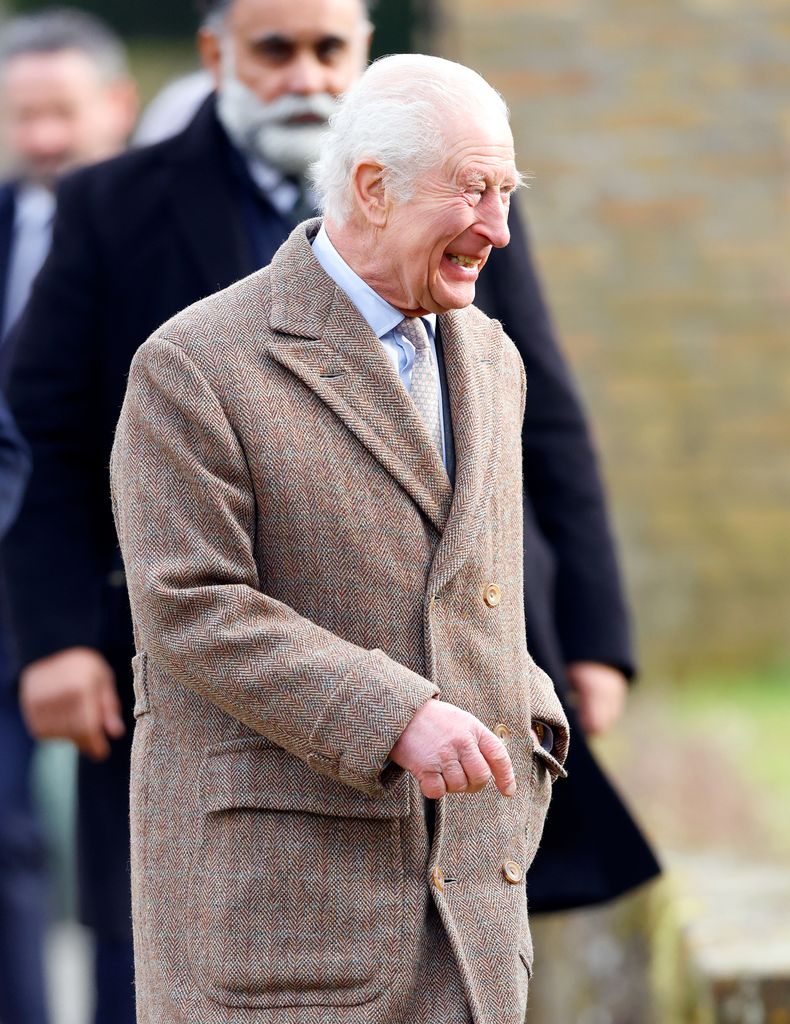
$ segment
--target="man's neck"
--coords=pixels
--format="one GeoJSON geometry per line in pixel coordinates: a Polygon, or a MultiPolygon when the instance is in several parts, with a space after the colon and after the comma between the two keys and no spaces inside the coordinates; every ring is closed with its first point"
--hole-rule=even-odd
{"type": "Polygon", "coordinates": [[[421,308],[413,309],[405,309],[390,293],[389,283],[391,278],[382,265],[380,255],[387,247],[382,247],[371,230],[350,221],[340,225],[325,216],[323,224],[328,236],[337,252],[348,265],[368,286],[405,317],[425,316],[429,311],[421,308]]]}

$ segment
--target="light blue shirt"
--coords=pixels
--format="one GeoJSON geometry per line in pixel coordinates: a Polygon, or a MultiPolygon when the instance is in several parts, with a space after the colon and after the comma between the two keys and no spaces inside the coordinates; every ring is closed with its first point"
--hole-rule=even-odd
{"type": "MultiPolygon", "coordinates": [[[[404,337],[397,329],[404,315],[381,297],[363,280],[355,272],[338,253],[322,225],[312,244],[315,257],[327,274],[348,297],[380,340],[400,380],[407,392],[411,393],[411,378],[415,355],[415,349],[411,341],[404,337]]],[[[436,325],[436,314],[428,313],[421,318],[426,328],[435,364],[438,366],[435,341],[436,325]]],[[[439,406],[442,447],[442,460],[447,466],[443,400],[439,376],[437,372],[437,398],[439,406]]]]}
{"type": "Polygon", "coordinates": [[[42,186],[28,185],[19,189],[15,202],[15,219],[6,285],[4,322],[0,326],[0,338],[4,338],[19,318],[27,302],[33,282],[46,257],[51,243],[52,225],[55,209],[55,199],[53,194],[42,186]]]}

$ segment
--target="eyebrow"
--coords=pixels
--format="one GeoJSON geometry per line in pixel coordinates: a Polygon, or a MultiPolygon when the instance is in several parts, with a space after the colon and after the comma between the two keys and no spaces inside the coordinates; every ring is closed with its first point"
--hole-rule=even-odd
{"type": "MultiPolygon", "coordinates": [[[[459,180],[464,185],[477,184],[481,184],[487,187],[493,183],[493,178],[478,170],[472,169],[462,174],[459,180]]],[[[513,176],[509,172],[498,187],[509,187],[514,191],[523,184],[523,176],[516,172],[513,176]]]]}
{"type": "MultiPolygon", "coordinates": [[[[302,45],[299,39],[279,33],[271,33],[256,37],[250,40],[251,45],[256,48],[267,47],[290,48],[302,45]]],[[[317,49],[330,45],[347,45],[348,38],[335,34],[326,34],[305,44],[317,49]]]]}

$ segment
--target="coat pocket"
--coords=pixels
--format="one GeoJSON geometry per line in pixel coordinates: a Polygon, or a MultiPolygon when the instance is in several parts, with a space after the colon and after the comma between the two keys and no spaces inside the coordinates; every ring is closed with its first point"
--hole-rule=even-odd
{"type": "Polygon", "coordinates": [[[568,773],[560,762],[549,752],[539,745],[535,744],[533,748],[533,753],[538,759],[544,763],[552,779],[561,778],[567,778],[568,773]]]}
{"type": "Polygon", "coordinates": [[[555,770],[558,774],[565,771],[554,757],[532,741],[532,767],[530,777],[530,801],[527,818],[526,841],[526,865],[528,869],[531,864],[538,848],[550,802],[555,770]]]}
{"type": "Polygon", "coordinates": [[[400,821],[409,814],[409,780],[405,777],[379,801],[325,777],[288,752],[261,739],[250,738],[212,749],[205,759],[200,781],[203,815],[190,872],[188,900],[189,957],[195,982],[214,1002],[232,1007],[350,1006],[368,1002],[388,986],[391,971],[397,963],[404,895],[400,821]]]}

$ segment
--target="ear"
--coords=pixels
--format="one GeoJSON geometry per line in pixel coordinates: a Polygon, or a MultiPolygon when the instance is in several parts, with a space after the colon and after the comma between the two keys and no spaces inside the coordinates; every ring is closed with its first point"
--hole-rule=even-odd
{"type": "Polygon", "coordinates": [[[386,224],[391,204],[387,191],[384,176],[384,169],[380,163],[368,160],[360,163],[355,167],[353,175],[353,186],[356,203],[359,210],[363,217],[374,227],[382,227],[386,224]]]}
{"type": "Polygon", "coordinates": [[[220,37],[208,28],[200,28],[197,37],[197,46],[201,61],[206,70],[211,74],[215,88],[219,88],[221,82],[222,60],[220,37]]]}
{"type": "Polygon", "coordinates": [[[109,95],[113,110],[113,128],[117,134],[117,144],[121,144],[128,138],[132,131],[139,112],[140,107],[138,90],[135,82],[130,79],[122,79],[109,86],[109,95]]]}
{"type": "Polygon", "coordinates": [[[364,39],[364,65],[367,66],[371,59],[371,51],[374,34],[374,26],[370,25],[365,34],[364,39]]]}

